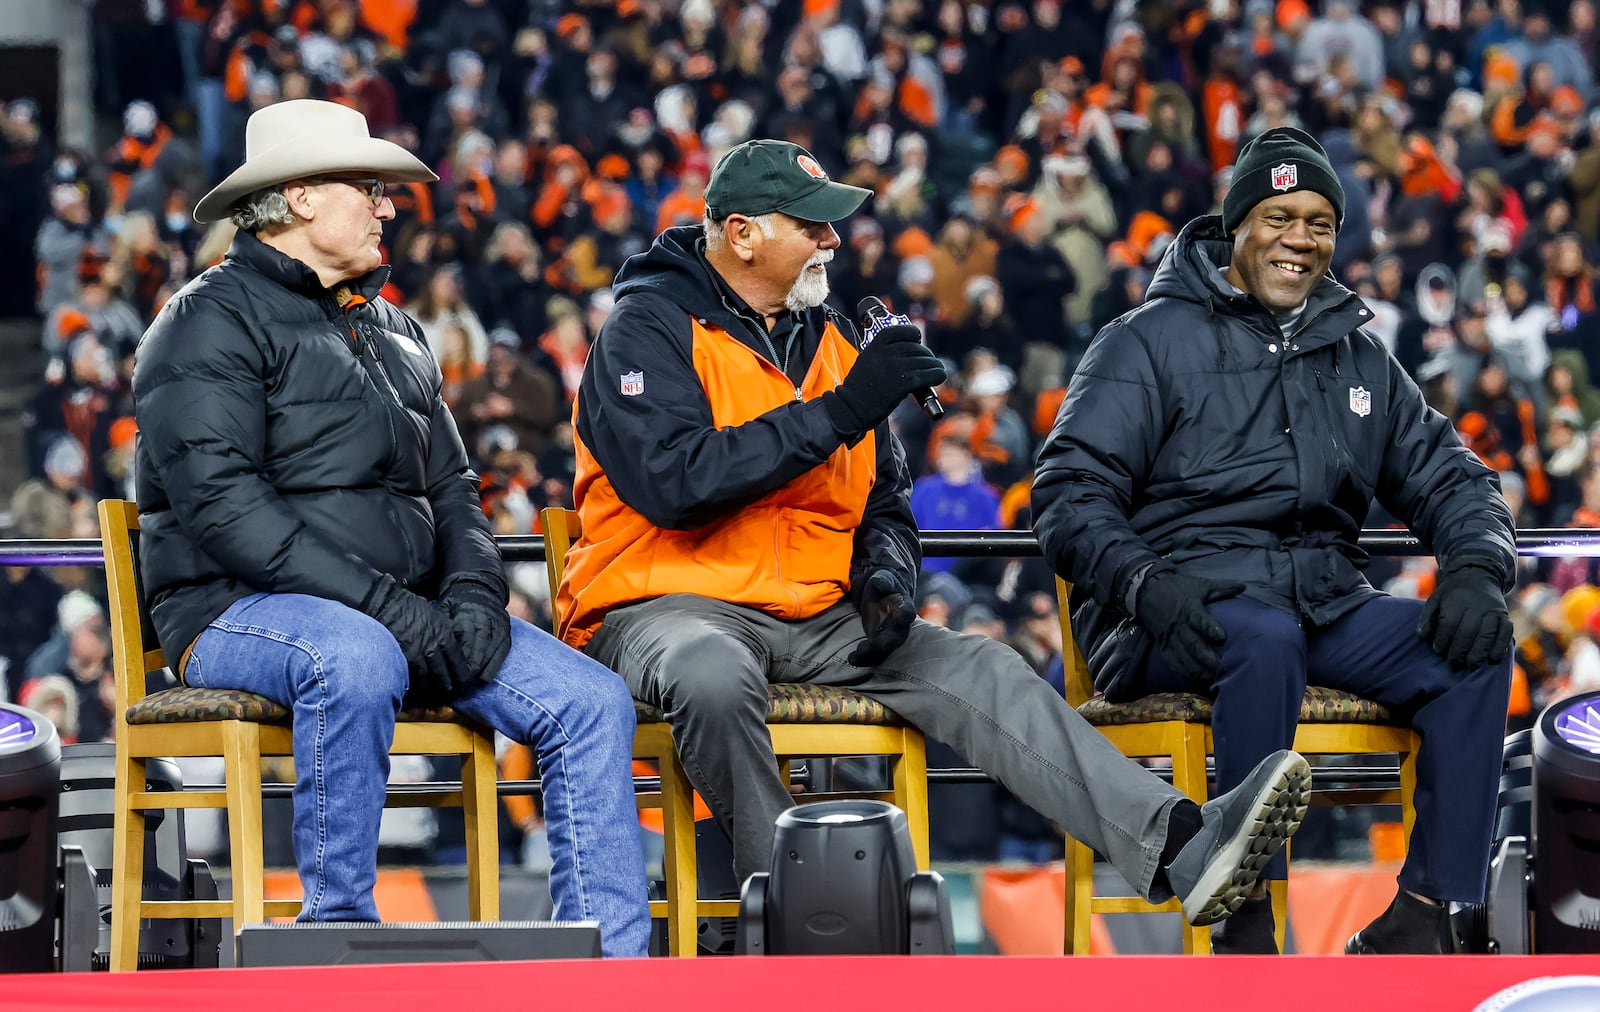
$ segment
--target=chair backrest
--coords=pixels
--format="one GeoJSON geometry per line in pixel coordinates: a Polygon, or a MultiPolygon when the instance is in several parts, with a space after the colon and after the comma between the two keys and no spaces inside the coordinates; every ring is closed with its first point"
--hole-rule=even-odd
{"type": "Polygon", "coordinates": [[[124,719],[129,706],[146,697],[148,674],[167,667],[167,660],[149,627],[149,616],[144,604],[137,555],[140,521],[136,504],[120,499],[103,499],[98,506],[109,601],[113,667],[116,687],[116,712],[119,723],[124,719]]]}
{"type": "Polygon", "coordinates": [[[557,594],[564,571],[565,558],[573,542],[581,536],[581,522],[577,511],[558,507],[547,507],[541,511],[541,521],[545,542],[545,558],[550,589],[550,598],[553,627],[560,628],[560,616],[557,610],[557,594]]]}
{"type": "Polygon", "coordinates": [[[1062,645],[1064,664],[1064,683],[1066,700],[1075,710],[1095,694],[1089,669],[1085,658],[1073,634],[1070,610],[1070,600],[1072,585],[1057,577],[1058,608],[1062,637],[1062,645]]]}

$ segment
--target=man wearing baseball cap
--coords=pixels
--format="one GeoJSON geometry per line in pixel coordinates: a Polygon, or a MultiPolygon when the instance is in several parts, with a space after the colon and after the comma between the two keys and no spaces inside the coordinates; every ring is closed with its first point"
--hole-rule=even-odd
{"type": "Polygon", "coordinates": [[[139,344],[133,382],[138,427],[136,479],[144,582],[158,639],[189,686],[256,692],[292,710],[296,773],[293,838],[304,894],[301,921],[377,921],[373,890],[390,746],[401,703],[441,703],[534,749],[539,758],[553,865],[550,879],[556,919],[599,921],[605,955],[645,956],[650,919],[631,777],[634,705],[612,673],[507,612],[508,583],[456,425],[441,399],[442,374],[418,325],[379,294],[390,273],[380,254],[383,224],[395,216],[386,186],[437,178],[406,149],[370,136],[362,114],[337,103],[298,99],[261,108],[247,122],[245,161],[196,205],[200,222],[231,218],[239,230],[226,257],[170,298],[139,344]]]}
{"type": "MultiPolygon", "coordinates": [[[[1143,304],[1105,326],[1085,355],[1039,458],[1033,494],[1035,529],[1051,567],[1075,586],[1074,627],[1100,689],[1113,703],[1173,690],[1211,695],[1219,788],[1234,785],[1264,755],[1292,744],[1307,684],[1345,690],[1383,705],[1419,729],[1415,827],[1395,900],[1384,914],[1349,940],[1350,952],[1449,952],[1447,902],[1483,900],[1510,679],[1510,626],[1504,594],[1513,584],[1514,535],[1496,476],[1462,444],[1449,420],[1426,405],[1415,383],[1365,327],[1373,312],[1328,273],[1347,198],[1319,143],[1299,129],[1274,127],[1242,148],[1221,211],[1189,223],[1166,251],[1143,304]],[[1434,549],[1439,561],[1439,584],[1428,602],[1393,598],[1367,584],[1358,537],[1373,497],[1434,549]]],[[[1213,936],[1214,952],[1276,952],[1270,903],[1262,882],[1238,915],[1213,936]]]]}
{"type": "Polygon", "coordinates": [[[1103,854],[1149,898],[1180,897],[1191,921],[1210,924],[1235,910],[1261,867],[1297,827],[1309,782],[1306,762],[1288,750],[1264,760],[1242,788],[1201,808],[1113,749],[1016,652],[986,637],[968,637],[916,618],[914,603],[921,548],[909,505],[910,475],[886,419],[910,392],[942,382],[945,370],[903,317],[860,331],[828,305],[827,265],[841,241],[832,223],[856,212],[870,191],[833,182],[809,152],[791,143],[758,139],[733,147],[714,166],[701,225],[665,229],[649,251],[629,259],[616,277],[615,308],[597,336],[575,405],[576,502],[583,526],[557,593],[561,637],[618,671],[636,697],[667,712],[685,770],[733,841],[737,877],[769,869],[775,820],[792,801],[777,769],[764,720],[770,681],[845,688],[874,699],[994,775],[1023,801],[1103,854]]]}

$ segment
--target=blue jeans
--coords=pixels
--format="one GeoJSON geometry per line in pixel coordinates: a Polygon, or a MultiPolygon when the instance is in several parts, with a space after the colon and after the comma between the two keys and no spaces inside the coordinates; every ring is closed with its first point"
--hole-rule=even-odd
{"type": "MultiPolygon", "coordinates": [[[[235,602],[196,640],[184,681],[195,687],[245,689],[292,708],[296,765],[293,839],[304,895],[302,921],[376,921],[375,885],[378,836],[395,721],[408,683],[407,664],[396,640],[381,623],[362,613],[327,599],[295,594],[255,594],[235,602]]],[[[644,956],[651,926],[630,765],[634,722],[633,699],[617,675],[519,619],[512,618],[512,649],[495,680],[454,701],[456,710],[532,748],[539,759],[553,865],[550,882],[556,920],[598,920],[606,956],[644,956]]]]}

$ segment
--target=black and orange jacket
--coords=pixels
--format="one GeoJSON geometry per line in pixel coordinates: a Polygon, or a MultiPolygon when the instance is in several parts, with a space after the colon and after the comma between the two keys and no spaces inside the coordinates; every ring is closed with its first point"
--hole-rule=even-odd
{"type": "Polygon", "coordinates": [[[810,617],[843,599],[866,572],[887,568],[911,595],[921,555],[909,506],[910,481],[903,454],[885,424],[852,445],[833,425],[823,400],[847,373],[858,352],[860,336],[852,323],[827,306],[796,313],[770,336],[759,316],[725,286],[706,262],[698,225],[663,231],[648,252],[631,257],[617,275],[615,308],[597,336],[573,410],[577,465],[574,494],[584,533],[571,550],[558,598],[564,641],[583,647],[612,608],[676,593],[693,593],[749,606],[788,620],[810,617]]]}

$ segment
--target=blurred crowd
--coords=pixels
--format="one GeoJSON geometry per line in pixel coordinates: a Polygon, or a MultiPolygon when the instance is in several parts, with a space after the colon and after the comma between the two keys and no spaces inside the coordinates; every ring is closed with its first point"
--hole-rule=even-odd
{"type": "MultiPolygon", "coordinates": [[[[420,153],[441,181],[390,187],[398,215],[387,231],[388,297],[419,320],[445,373],[445,394],[483,477],[484,505],[499,533],[535,532],[540,506],[569,503],[573,464],[570,406],[592,339],[612,308],[611,277],[663,227],[699,222],[709,169],[725,149],[751,136],[785,137],[810,149],[834,178],[873,189],[877,196],[845,223],[831,272],[835,304],[846,313],[870,294],[912,318],[952,369],[937,426],[910,405],[893,418],[917,478],[912,505],[924,529],[1027,528],[1032,457],[1087,343],[1103,324],[1139,303],[1168,243],[1189,219],[1218,209],[1238,147],[1271,125],[1302,125],[1322,140],[1349,196],[1333,270],[1373,308],[1372,328],[1502,481],[1522,527],[1600,525],[1600,318],[1594,270],[1600,233],[1600,116],[1592,70],[1600,29],[1591,0],[402,0],[103,0],[93,7],[94,97],[104,143],[92,151],[59,144],[48,111],[24,97],[0,106],[0,270],[36,280],[12,315],[33,314],[47,365],[23,418],[29,478],[11,497],[12,538],[95,537],[94,500],[128,494],[135,433],[127,382],[139,334],[173,291],[226,253],[232,226],[196,226],[193,202],[239,162],[251,110],[304,96],[346,102],[365,113],[374,132],[420,153]]],[[[104,585],[93,571],[13,568],[0,591],[0,695],[51,707],[80,741],[107,731],[104,585]]],[[[1600,573],[1589,559],[1527,559],[1515,601],[1519,648],[1510,727],[1524,726],[1545,702],[1600,683],[1600,573]]],[[[1063,667],[1052,576],[1037,559],[928,559],[918,601],[923,618],[1008,640],[1059,686],[1063,667]]],[[[943,822],[974,838],[936,841],[947,855],[1049,857],[1053,832],[997,792],[990,817],[943,822]]],[[[1432,560],[1374,560],[1370,578],[1398,594],[1427,595],[1432,560]]],[[[515,566],[512,609],[537,622],[548,608],[541,566],[515,566]]]]}

